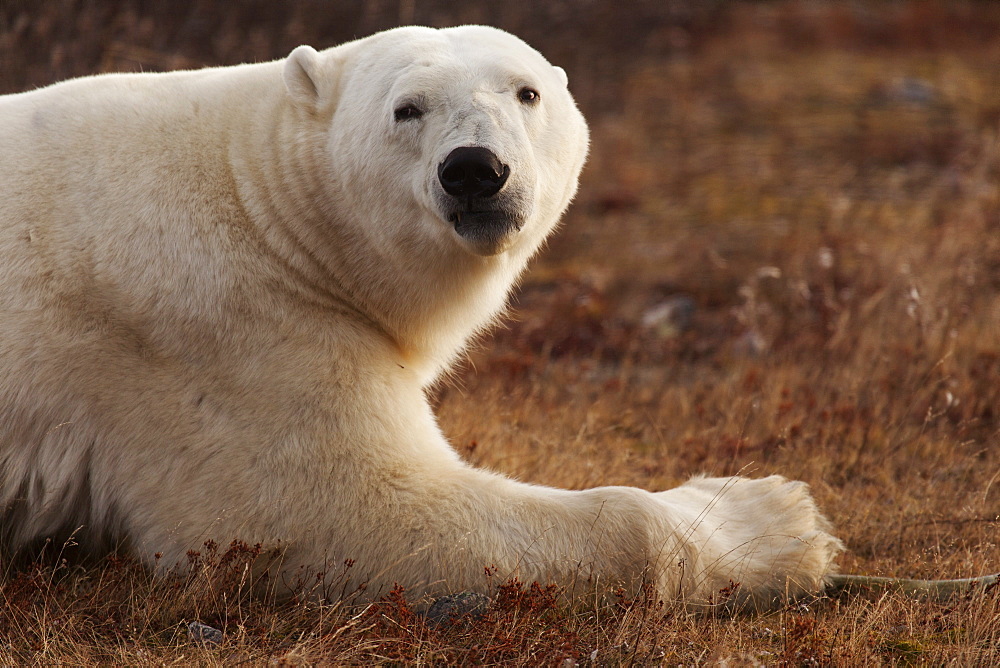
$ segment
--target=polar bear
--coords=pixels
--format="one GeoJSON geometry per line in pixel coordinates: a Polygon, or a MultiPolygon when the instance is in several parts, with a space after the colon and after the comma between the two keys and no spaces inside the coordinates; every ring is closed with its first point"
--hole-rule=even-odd
{"type": "Polygon", "coordinates": [[[523,483],[463,463],[440,432],[424,393],[475,336],[497,318],[514,283],[570,202],[588,149],[588,130],[567,89],[567,75],[517,38],[494,28],[467,26],[447,29],[398,28],[320,52],[302,45],[282,61],[175,73],[100,75],[0,98],[0,537],[6,556],[49,538],[73,537],[95,550],[124,545],[152,565],[176,564],[208,540],[277,546],[281,558],[267,566],[284,588],[343,561],[352,564],[347,577],[371,598],[398,583],[415,595],[486,589],[485,566],[503,578],[559,583],[571,592],[645,586],[664,599],[708,604],[735,581],[743,598],[768,606],[783,597],[820,592],[840,546],[803,484],[782,479],[700,478],[659,494],[624,486],[568,491],[523,483]]]}

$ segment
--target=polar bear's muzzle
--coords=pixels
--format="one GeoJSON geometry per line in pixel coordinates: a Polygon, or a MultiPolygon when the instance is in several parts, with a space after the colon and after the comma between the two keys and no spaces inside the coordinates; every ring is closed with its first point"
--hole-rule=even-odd
{"type": "Polygon", "coordinates": [[[453,149],[438,167],[438,180],[449,200],[446,204],[448,222],[453,223],[456,233],[479,255],[496,255],[508,249],[513,242],[513,238],[522,225],[522,217],[511,205],[517,198],[506,197],[502,192],[511,172],[510,167],[502,162],[492,151],[483,147],[466,146],[453,149]]]}

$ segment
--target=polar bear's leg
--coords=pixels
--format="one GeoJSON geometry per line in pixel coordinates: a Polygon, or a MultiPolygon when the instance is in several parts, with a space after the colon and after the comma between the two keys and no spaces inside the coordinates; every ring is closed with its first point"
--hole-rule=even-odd
{"type": "MultiPolygon", "coordinates": [[[[369,595],[376,597],[399,582],[412,594],[440,594],[466,590],[484,591],[512,576],[523,582],[557,583],[576,595],[596,590],[606,593],[622,585],[633,592],[650,583],[661,598],[699,606],[721,603],[773,607],[788,598],[821,592],[832,562],[842,545],[826,532],[827,522],[818,512],[805,485],[774,476],[762,480],[699,478],[669,492],[653,493],[634,488],[608,487],[573,492],[531,485],[463,466],[427,479],[420,475],[399,483],[398,491],[385,496],[379,524],[347,533],[340,546],[354,549],[337,557],[357,560],[358,575],[366,579],[369,595]],[[488,568],[495,574],[492,581],[483,574],[488,568]]],[[[317,556],[306,551],[298,556],[315,564],[317,556]]]]}

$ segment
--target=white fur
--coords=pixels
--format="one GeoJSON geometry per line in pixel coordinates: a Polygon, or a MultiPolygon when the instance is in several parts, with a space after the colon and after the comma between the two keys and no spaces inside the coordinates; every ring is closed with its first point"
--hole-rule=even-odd
{"type": "Polygon", "coordinates": [[[285,61],[190,72],[96,76],[0,99],[0,536],[7,552],[84,526],[77,538],[94,547],[126,539],[139,557],[173,565],[208,539],[282,545],[281,582],[355,559],[349,576],[373,595],[398,581],[414,594],[485,588],[484,566],[496,565],[499,578],[561,582],[571,588],[652,585],[665,597],[705,603],[732,580],[759,602],[819,590],[839,548],[802,484],[782,480],[698,479],[666,493],[613,487],[574,492],[524,484],[464,464],[440,434],[423,391],[504,307],[508,291],[572,198],[588,146],[587,128],[566,88],[566,74],[506,32],[483,27],[396,29],[321,52],[300,46],[285,61]],[[512,169],[505,191],[524,225],[492,246],[463,238],[445,218],[436,167],[454,147],[487,146],[512,169]],[[393,111],[409,100],[426,110],[416,121],[397,122],[393,111]],[[534,106],[517,99],[524,85],[541,93],[534,106]]]}

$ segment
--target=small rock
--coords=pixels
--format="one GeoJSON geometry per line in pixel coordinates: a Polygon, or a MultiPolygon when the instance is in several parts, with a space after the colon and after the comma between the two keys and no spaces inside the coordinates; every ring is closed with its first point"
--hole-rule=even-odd
{"type": "Polygon", "coordinates": [[[675,295],[651,307],[643,313],[641,321],[643,327],[654,332],[661,338],[673,338],[687,330],[691,327],[693,316],[696,310],[696,305],[693,299],[686,295],[675,295]]]}
{"type": "Polygon", "coordinates": [[[868,106],[885,108],[895,106],[928,107],[938,102],[940,97],[938,91],[932,83],[923,79],[912,77],[906,77],[885,82],[875,87],[868,96],[868,106]]]}
{"type": "Polygon", "coordinates": [[[463,592],[458,594],[448,595],[438,598],[425,613],[425,617],[428,623],[434,626],[439,626],[454,621],[462,620],[467,621],[478,618],[485,614],[491,604],[491,600],[488,596],[474,592],[463,592]]]}
{"type": "Polygon", "coordinates": [[[911,77],[904,77],[893,82],[889,90],[890,96],[896,101],[907,104],[925,106],[935,101],[938,93],[932,83],[922,79],[911,77]]]}
{"type": "Polygon", "coordinates": [[[199,646],[210,649],[215,648],[221,645],[223,637],[223,631],[196,621],[191,621],[187,627],[191,642],[199,646]]]}
{"type": "Polygon", "coordinates": [[[747,331],[736,340],[733,344],[733,352],[738,356],[754,358],[759,357],[766,353],[768,348],[767,342],[761,334],[755,330],[752,329],[747,331]]]}

